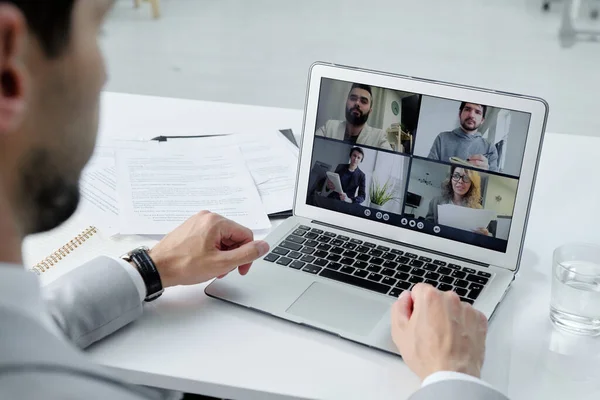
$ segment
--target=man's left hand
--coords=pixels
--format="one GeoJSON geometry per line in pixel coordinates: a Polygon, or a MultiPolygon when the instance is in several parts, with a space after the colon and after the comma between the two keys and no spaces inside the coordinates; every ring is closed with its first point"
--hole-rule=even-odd
{"type": "Polygon", "coordinates": [[[484,155],[478,154],[476,155],[472,155],[468,157],[467,161],[472,165],[478,168],[484,169],[487,170],[489,169],[489,165],[488,160],[484,155]]]}
{"type": "Polygon", "coordinates": [[[344,193],[342,193],[338,196],[340,196],[340,200],[345,201],[347,201],[347,195],[344,193]]]}

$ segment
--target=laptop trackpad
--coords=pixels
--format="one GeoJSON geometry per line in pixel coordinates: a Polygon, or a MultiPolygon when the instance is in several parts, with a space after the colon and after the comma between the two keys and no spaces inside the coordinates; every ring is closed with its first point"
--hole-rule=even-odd
{"type": "Polygon", "coordinates": [[[332,327],[336,332],[345,331],[357,335],[367,336],[378,323],[390,307],[389,303],[376,300],[369,296],[358,293],[351,293],[336,286],[315,282],[288,308],[287,312],[307,320],[316,322],[332,327]]]}

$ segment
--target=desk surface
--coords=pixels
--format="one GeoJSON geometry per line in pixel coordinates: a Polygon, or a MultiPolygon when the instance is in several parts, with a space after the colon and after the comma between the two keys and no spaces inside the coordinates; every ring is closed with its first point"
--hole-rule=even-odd
{"type": "MultiPolygon", "coordinates": [[[[89,354],[95,361],[116,369],[123,378],[135,383],[238,399],[301,398],[336,399],[403,399],[417,389],[420,383],[398,357],[374,351],[329,335],[208,298],[203,294],[204,284],[192,287],[172,288],[158,301],[148,306],[140,319],[90,349],[89,354]]],[[[491,322],[483,378],[514,399],[598,399],[600,395],[600,339],[588,339],[563,334],[553,330],[548,317],[552,249],[567,241],[598,242],[597,228],[600,224],[600,214],[593,211],[600,202],[600,190],[594,181],[597,169],[596,148],[600,146],[600,138],[547,134],[525,244],[522,268],[515,283],[491,322]]],[[[300,133],[302,112],[298,111],[106,93],[104,97],[103,134],[149,137],[161,134],[191,134],[222,129],[233,131],[291,128],[300,133]]]]}

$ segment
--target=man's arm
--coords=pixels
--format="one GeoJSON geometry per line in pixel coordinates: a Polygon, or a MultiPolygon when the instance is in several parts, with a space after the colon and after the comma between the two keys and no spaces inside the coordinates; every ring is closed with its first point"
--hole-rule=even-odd
{"type": "Polygon", "coordinates": [[[499,168],[498,167],[498,155],[496,147],[492,144],[490,144],[489,151],[488,163],[490,172],[491,171],[498,172],[499,168]]]}
{"type": "Polygon", "coordinates": [[[363,203],[365,200],[366,196],[365,185],[365,181],[366,179],[364,173],[361,173],[359,177],[358,178],[359,182],[358,183],[358,195],[352,199],[354,203],[359,204],[363,203]]]}
{"type": "Polygon", "coordinates": [[[418,284],[410,291],[404,291],[392,308],[392,337],[406,363],[423,381],[422,388],[410,398],[414,400],[457,399],[477,400],[481,399],[506,400],[504,396],[479,378],[483,364],[485,351],[485,340],[487,332],[487,318],[467,303],[462,302],[455,292],[442,292],[427,284],[418,284]]]}
{"type": "Polygon", "coordinates": [[[434,141],[430,150],[428,157],[429,159],[440,160],[441,160],[441,134],[439,134],[434,141]]]}
{"type": "Polygon", "coordinates": [[[84,348],[114,332],[138,318],[142,313],[142,301],[137,287],[130,275],[119,262],[108,257],[98,257],[65,275],[45,287],[44,295],[51,316],[70,341],[80,347],[84,348]]]}
{"type": "MultiPolygon", "coordinates": [[[[99,257],[70,272],[46,287],[44,295],[50,315],[58,326],[71,341],[79,347],[84,348],[123,327],[141,315],[145,288],[138,288],[139,278],[134,267],[108,257],[99,257]]],[[[149,253],[156,266],[164,288],[180,285],[192,285],[205,282],[216,277],[223,277],[237,269],[241,275],[247,274],[253,261],[267,253],[270,247],[265,241],[254,241],[252,231],[234,222],[212,213],[204,211],[193,216],[159,242],[149,253]]]]}

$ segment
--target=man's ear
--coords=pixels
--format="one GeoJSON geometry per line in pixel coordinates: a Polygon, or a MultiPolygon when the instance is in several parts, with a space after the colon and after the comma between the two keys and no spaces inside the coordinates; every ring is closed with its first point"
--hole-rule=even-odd
{"type": "Polygon", "coordinates": [[[22,14],[16,7],[2,3],[0,7],[0,136],[13,131],[19,125],[22,120],[25,109],[24,89],[25,71],[22,58],[27,34],[26,24],[22,14]]]}

